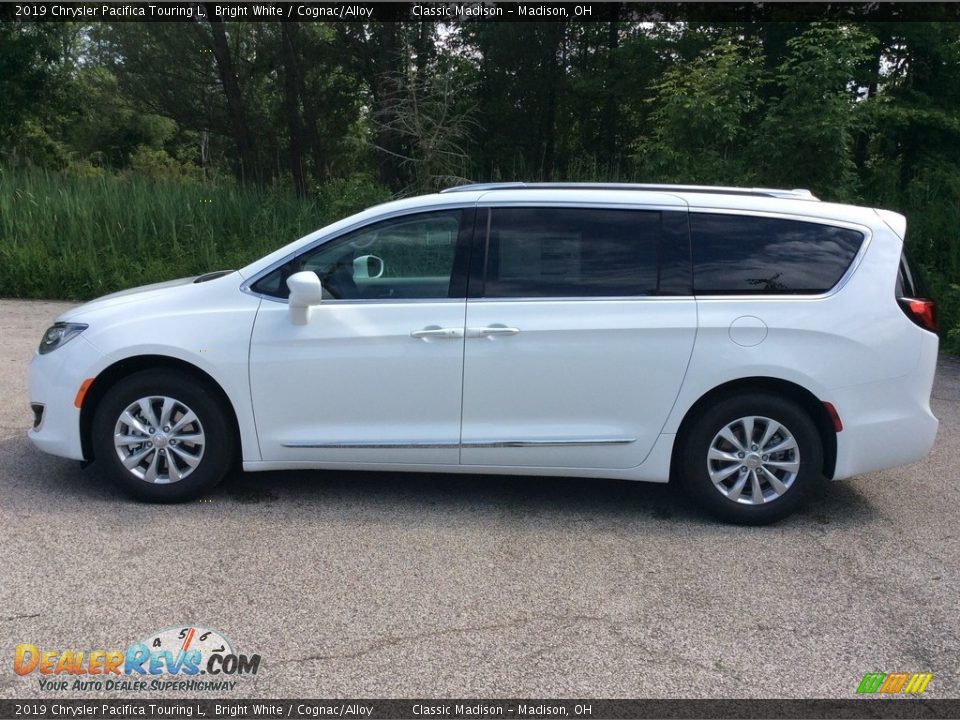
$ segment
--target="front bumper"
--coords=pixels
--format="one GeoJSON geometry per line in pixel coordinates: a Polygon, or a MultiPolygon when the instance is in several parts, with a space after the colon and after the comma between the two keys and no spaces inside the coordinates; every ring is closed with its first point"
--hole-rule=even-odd
{"type": "Polygon", "coordinates": [[[84,460],[80,430],[80,410],[74,403],[78,390],[85,379],[96,376],[93,370],[102,355],[81,334],[62,347],[45,355],[35,354],[29,365],[28,374],[29,402],[33,405],[43,405],[41,422],[28,432],[28,437],[39,450],[59,456],[79,460],[84,460]]]}

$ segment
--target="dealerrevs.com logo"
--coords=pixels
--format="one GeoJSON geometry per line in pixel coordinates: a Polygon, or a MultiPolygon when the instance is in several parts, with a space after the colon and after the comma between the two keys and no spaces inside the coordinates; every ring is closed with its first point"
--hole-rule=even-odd
{"type": "Polygon", "coordinates": [[[43,649],[34,644],[20,643],[14,649],[13,668],[16,675],[29,676],[36,674],[40,689],[44,691],[85,691],[100,690],[128,692],[155,691],[216,691],[233,690],[237,683],[236,676],[257,675],[261,658],[259,654],[245,655],[235,651],[232,644],[218,631],[197,626],[180,626],[153,633],[124,649],[43,649]]]}

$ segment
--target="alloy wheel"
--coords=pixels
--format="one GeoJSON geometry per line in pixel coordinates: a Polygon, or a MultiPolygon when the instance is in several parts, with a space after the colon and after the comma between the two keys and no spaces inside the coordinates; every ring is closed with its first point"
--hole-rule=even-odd
{"type": "Polygon", "coordinates": [[[198,416],[183,402],[167,396],[147,396],[139,399],[130,404],[121,414],[115,425],[113,441],[118,456],[122,464],[134,477],[152,484],[168,484],[178,482],[188,477],[199,465],[203,456],[206,438],[198,416]]]}
{"type": "Polygon", "coordinates": [[[710,444],[707,456],[708,474],[716,490],[733,502],[748,505],[760,505],[777,500],[787,492],[797,477],[800,467],[800,453],[798,444],[792,433],[782,424],[770,418],[759,416],[746,416],[728,423],[716,434],[710,444]]]}

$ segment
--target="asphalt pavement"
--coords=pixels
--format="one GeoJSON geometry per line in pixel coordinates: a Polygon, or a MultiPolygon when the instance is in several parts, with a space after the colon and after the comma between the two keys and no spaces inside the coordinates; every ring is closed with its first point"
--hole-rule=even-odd
{"type": "MultiPolygon", "coordinates": [[[[769,528],[743,528],[719,524],[692,507],[670,486],[600,480],[346,472],[263,473],[232,476],[207,499],[178,507],[133,503],[90,468],[36,451],[25,437],[30,422],[25,369],[44,328],[68,304],[6,300],[0,306],[0,698],[131,697],[130,691],[61,692],[41,690],[38,671],[22,677],[13,672],[13,647],[23,642],[54,650],[121,649],[166,627],[214,628],[230,640],[235,651],[262,657],[257,674],[231,675],[237,686],[210,697],[624,697],[851,697],[866,672],[931,672],[927,697],[960,697],[960,360],[941,359],[932,404],[942,424],[933,453],[921,463],[826,485],[801,513],[769,528]]],[[[178,692],[158,691],[136,697],[176,697],[178,692]]]]}

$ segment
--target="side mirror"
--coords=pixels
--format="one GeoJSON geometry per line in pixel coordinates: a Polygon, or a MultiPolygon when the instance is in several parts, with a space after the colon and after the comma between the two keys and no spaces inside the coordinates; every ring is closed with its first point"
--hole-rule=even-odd
{"type": "Polygon", "coordinates": [[[380,257],[373,255],[363,255],[354,259],[353,263],[354,269],[354,279],[361,279],[378,278],[382,276],[384,271],[384,262],[380,257]]]}
{"type": "Polygon", "coordinates": [[[311,306],[320,304],[322,300],[322,288],[321,283],[315,272],[309,271],[301,271],[290,276],[287,280],[287,284],[290,291],[289,300],[289,312],[291,321],[295,324],[302,325],[307,323],[309,319],[311,306]]]}

